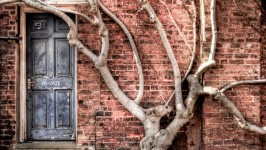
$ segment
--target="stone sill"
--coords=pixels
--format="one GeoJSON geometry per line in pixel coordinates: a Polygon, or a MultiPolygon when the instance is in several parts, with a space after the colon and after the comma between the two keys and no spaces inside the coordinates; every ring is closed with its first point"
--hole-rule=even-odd
{"type": "Polygon", "coordinates": [[[80,145],[78,145],[74,142],[27,142],[25,143],[19,143],[13,146],[13,148],[14,150],[25,149],[57,149],[72,150],[81,149],[82,146],[80,145]]]}

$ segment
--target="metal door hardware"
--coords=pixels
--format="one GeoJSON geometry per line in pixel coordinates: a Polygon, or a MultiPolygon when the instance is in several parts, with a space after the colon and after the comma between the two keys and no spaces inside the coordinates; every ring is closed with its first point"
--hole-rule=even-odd
{"type": "Polygon", "coordinates": [[[29,91],[32,87],[32,85],[33,87],[35,83],[31,80],[33,79],[27,79],[27,88],[29,91]]]}

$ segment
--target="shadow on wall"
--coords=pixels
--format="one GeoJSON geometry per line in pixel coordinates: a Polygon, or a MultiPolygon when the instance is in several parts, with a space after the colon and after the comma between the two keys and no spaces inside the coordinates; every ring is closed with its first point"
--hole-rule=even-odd
{"type": "MultiPolygon", "coordinates": [[[[8,110],[2,109],[0,111],[0,149],[2,150],[11,149],[12,141],[14,140],[15,130],[15,125],[14,127],[15,121],[11,118],[13,118],[13,116],[9,114],[8,110]]],[[[0,102],[0,108],[5,107],[5,105],[7,102],[7,100],[1,99],[0,102]]]]}
{"type": "MultiPolygon", "coordinates": [[[[261,123],[262,125],[266,125],[266,92],[266,86],[261,86],[261,95],[262,97],[260,109],[261,111],[261,123]]],[[[266,39],[264,38],[262,38],[262,42],[261,59],[261,78],[262,78],[266,79],[266,39]]],[[[266,1],[262,0],[261,3],[264,10],[262,13],[261,18],[261,25],[262,33],[266,33],[266,1]]],[[[263,149],[266,149],[266,137],[262,135],[261,137],[261,141],[263,146],[263,149]]]]}
{"type": "Polygon", "coordinates": [[[15,139],[15,124],[16,126],[15,117],[15,71],[14,66],[15,62],[14,51],[11,51],[15,48],[11,45],[14,45],[13,41],[0,41],[0,149],[3,150],[11,149],[11,146],[15,139]]]}

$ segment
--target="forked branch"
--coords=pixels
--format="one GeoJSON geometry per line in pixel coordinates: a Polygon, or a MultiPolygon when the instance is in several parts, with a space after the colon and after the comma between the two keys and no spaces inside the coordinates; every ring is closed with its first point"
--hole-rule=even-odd
{"type": "MultiPolygon", "coordinates": [[[[187,97],[184,102],[182,97],[181,78],[179,67],[163,26],[154,11],[152,7],[147,0],[141,0],[142,8],[146,10],[150,17],[151,21],[155,23],[161,39],[171,63],[174,71],[175,89],[174,93],[176,102],[176,115],[173,121],[164,129],[160,129],[160,118],[171,112],[174,108],[168,106],[169,100],[165,105],[161,105],[146,109],[143,109],[139,104],[142,98],[144,89],[144,80],[142,67],[133,38],[126,26],[98,0],[92,0],[88,1],[93,18],[93,20],[87,16],[78,12],[60,9],[49,5],[39,0],[1,0],[0,4],[9,4],[15,2],[23,2],[29,6],[42,11],[51,13],[63,19],[67,23],[70,28],[70,31],[67,38],[68,38],[70,45],[78,47],[76,48],[90,58],[96,66],[109,89],[117,100],[133,115],[137,118],[142,121],[145,131],[145,136],[141,141],[140,148],[145,150],[152,149],[161,149],[166,150],[171,144],[177,133],[192,117],[195,104],[199,96],[204,95],[211,95],[220,101],[236,119],[242,128],[262,134],[266,134],[266,127],[259,127],[248,122],[234,104],[224,95],[224,91],[237,85],[246,84],[259,84],[266,83],[266,79],[258,80],[236,81],[222,88],[220,91],[216,88],[209,86],[205,86],[203,87],[199,81],[199,77],[211,67],[216,64],[214,59],[217,39],[217,33],[215,15],[215,10],[216,0],[211,0],[211,18],[212,36],[211,47],[208,61],[200,65],[195,74],[186,75],[189,86],[189,92],[187,97]],[[137,64],[140,82],[139,94],[135,100],[130,99],[119,87],[117,83],[114,79],[107,65],[107,60],[109,48],[109,39],[108,32],[98,7],[99,7],[120,26],[128,37],[137,64]],[[84,45],[78,38],[77,28],[75,24],[65,13],[71,13],[82,16],[85,18],[91,23],[98,26],[100,35],[102,40],[102,46],[99,57],[96,55],[86,47],[84,45]]],[[[196,9],[194,0],[192,0],[193,10],[194,15],[193,20],[194,38],[192,52],[196,52],[196,9]]],[[[165,3],[163,3],[166,7],[171,19],[175,23],[169,9],[165,3]]],[[[192,64],[194,59],[195,54],[192,53],[192,64]]],[[[204,5],[203,0],[200,0],[202,5],[204,5]]],[[[192,69],[189,66],[188,72],[192,69]]],[[[186,41],[185,42],[187,46],[189,46],[186,41]]]]}

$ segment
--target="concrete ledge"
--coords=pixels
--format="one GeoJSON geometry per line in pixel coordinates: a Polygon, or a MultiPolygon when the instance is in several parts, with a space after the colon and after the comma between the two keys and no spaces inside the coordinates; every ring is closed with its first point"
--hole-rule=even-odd
{"type": "Polygon", "coordinates": [[[72,150],[81,149],[82,146],[80,145],[75,144],[77,143],[71,142],[28,142],[24,143],[19,143],[13,146],[13,148],[14,150],[19,149],[62,149],[66,150],[64,149],[72,150]]]}

